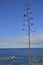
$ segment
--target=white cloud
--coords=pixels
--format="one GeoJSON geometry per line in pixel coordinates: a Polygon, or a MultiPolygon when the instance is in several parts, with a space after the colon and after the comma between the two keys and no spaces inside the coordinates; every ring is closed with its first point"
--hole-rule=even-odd
{"type": "MultiPolygon", "coordinates": [[[[4,40],[0,39],[0,48],[28,48],[28,36],[24,36],[26,37],[21,37],[9,39],[2,39],[4,40]]],[[[36,48],[34,47],[38,48],[40,47],[41,48],[42,47],[43,49],[43,32],[41,32],[37,34],[32,36],[31,34],[31,47],[34,48],[32,47],[36,48]]]]}

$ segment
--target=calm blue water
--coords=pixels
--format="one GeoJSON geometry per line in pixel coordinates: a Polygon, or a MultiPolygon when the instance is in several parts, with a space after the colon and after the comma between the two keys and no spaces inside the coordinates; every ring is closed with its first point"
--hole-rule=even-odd
{"type": "MultiPolygon", "coordinates": [[[[24,64],[27,65],[28,63],[28,48],[9,48],[11,49],[7,48],[3,49],[1,47],[0,52],[0,65],[9,65],[11,63],[13,65],[20,65],[24,64]],[[6,56],[14,56],[14,58],[12,59],[7,59],[3,58],[6,56]]],[[[38,57],[41,55],[39,54],[43,54],[43,48],[31,48],[30,51],[31,57],[34,57],[38,59],[38,57]]]]}

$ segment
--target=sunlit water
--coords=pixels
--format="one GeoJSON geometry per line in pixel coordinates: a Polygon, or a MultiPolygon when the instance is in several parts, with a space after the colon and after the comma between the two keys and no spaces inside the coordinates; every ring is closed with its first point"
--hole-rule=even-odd
{"type": "MultiPolygon", "coordinates": [[[[0,49],[0,65],[24,65],[22,64],[27,65],[28,65],[28,48],[15,48],[11,49],[13,48],[8,49],[4,48],[6,49],[0,49]],[[9,59],[3,58],[6,56],[12,56],[14,58],[9,59]]],[[[33,57],[38,60],[39,60],[40,53],[41,54],[43,54],[43,48],[32,48],[30,49],[31,59],[33,58],[33,57]]]]}

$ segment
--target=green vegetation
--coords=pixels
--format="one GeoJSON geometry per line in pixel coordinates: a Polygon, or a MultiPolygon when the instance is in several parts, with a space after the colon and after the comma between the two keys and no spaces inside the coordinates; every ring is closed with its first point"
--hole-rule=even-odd
{"type": "Polygon", "coordinates": [[[30,65],[43,65],[43,55],[42,53],[39,57],[39,59],[35,59],[35,57],[32,58],[31,61],[30,65]]]}

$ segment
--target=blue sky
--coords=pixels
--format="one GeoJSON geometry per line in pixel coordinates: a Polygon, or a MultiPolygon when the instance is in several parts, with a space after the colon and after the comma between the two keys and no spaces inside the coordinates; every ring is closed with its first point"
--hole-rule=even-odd
{"type": "MultiPolygon", "coordinates": [[[[31,30],[31,34],[34,36],[36,35],[36,36],[39,36],[39,33],[41,36],[43,36],[42,32],[43,33],[43,0],[0,0],[0,47],[5,47],[6,46],[6,47],[12,47],[13,48],[13,47],[26,47],[26,44],[23,45],[23,44],[21,45],[21,42],[23,43],[21,40],[22,40],[22,38],[24,38],[24,36],[26,36],[27,33],[27,31],[23,32],[21,30],[23,27],[22,27],[23,19],[25,18],[23,16],[24,15],[25,4],[27,4],[27,3],[30,4],[30,10],[32,12],[31,17],[33,17],[33,20],[30,20],[30,22],[33,22],[35,25],[33,27],[31,27],[32,30],[31,30]],[[20,42],[20,45],[18,46],[18,41],[20,42]],[[35,30],[36,32],[32,32],[33,31],[35,30]],[[17,40],[17,42],[15,42],[15,40],[17,40]],[[8,44],[8,43],[11,43],[11,44],[8,44]],[[13,42],[14,41],[14,42],[13,42]],[[21,42],[20,41],[21,41],[21,42]],[[13,44],[12,44],[13,43],[13,44]]],[[[25,27],[25,30],[27,27],[25,27]]],[[[27,21],[25,23],[27,23],[27,21]]],[[[35,43],[36,41],[34,42],[35,43]]],[[[39,40],[39,38],[38,39],[39,40]]],[[[34,47],[34,45],[33,46],[34,47]]],[[[43,38],[43,37],[42,37],[43,38]]],[[[35,38],[36,39],[36,38],[35,38]]],[[[24,40],[25,41],[25,40],[24,40]]],[[[25,42],[24,42],[25,43],[25,42]]],[[[38,43],[38,42],[37,42],[38,43]]],[[[37,47],[37,46],[36,46],[37,47]]],[[[39,47],[39,46],[38,46],[39,47]]]]}

